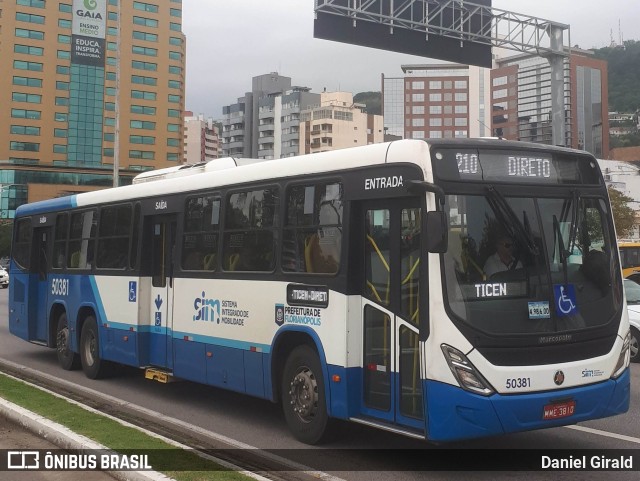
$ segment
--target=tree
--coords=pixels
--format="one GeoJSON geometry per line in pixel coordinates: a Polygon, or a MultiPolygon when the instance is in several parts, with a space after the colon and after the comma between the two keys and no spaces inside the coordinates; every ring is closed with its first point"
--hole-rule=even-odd
{"type": "Polygon", "coordinates": [[[613,217],[618,237],[622,238],[630,236],[633,229],[635,214],[634,210],[627,204],[634,200],[621,192],[614,188],[610,187],[608,189],[611,204],[613,217]]]}

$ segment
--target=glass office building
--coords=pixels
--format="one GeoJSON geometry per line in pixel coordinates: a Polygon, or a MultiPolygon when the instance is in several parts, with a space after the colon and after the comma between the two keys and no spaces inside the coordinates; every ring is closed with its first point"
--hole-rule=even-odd
{"type": "MultiPolygon", "coordinates": [[[[491,71],[492,109],[492,128],[507,139],[552,144],[552,115],[551,70],[548,62],[545,58],[522,54],[496,60],[497,66],[491,71]]],[[[574,47],[564,61],[564,86],[563,93],[565,132],[564,146],[588,151],[599,158],[609,158],[608,87],[607,62],[594,56],[593,52],[579,49],[574,47]]]]}
{"type": "Polygon", "coordinates": [[[177,165],[182,160],[185,63],[185,38],[182,32],[182,0],[121,1],[115,0],[72,0],[62,1],[26,0],[5,0],[0,3],[0,101],[4,108],[0,112],[0,218],[12,218],[16,207],[24,203],[113,186],[114,162],[118,167],[118,185],[128,184],[140,171],[177,165]]]}

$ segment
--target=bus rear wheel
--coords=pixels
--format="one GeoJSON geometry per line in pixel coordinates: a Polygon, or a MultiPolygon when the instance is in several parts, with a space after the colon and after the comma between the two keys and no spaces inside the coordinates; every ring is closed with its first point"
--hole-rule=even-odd
{"type": "Polygon", "coordinates": [[[65,370],[72,370],[77,369],[80,365],[80,361],[79,356],[70,349],[70,331],[68,325],[68,321],[66,313],[62,313],[58,318],[56,330],[56,348],[58,363],[65,370]]]}
{"type": "Polygon", "coordinates": [[[93,379],[99,379],[105,377],[108,373],[109,367],[108,362],[101,359],[97,323],[95,317],[90,316],[85,319],[82,329],[80,340],[80,357],[83,371],[88,378],[93,379]]]}
{"type": "Polygon", "coordinates": [[[327,429],[328,416],[325,398],[325,385],[320,361],[314,349],[306,345],[295,347],[288,357],[285,364],[283,374],[281,395],[284,414],[289,428],[298,440],[307,444],[316,444],[322,441],[327,429]]]}

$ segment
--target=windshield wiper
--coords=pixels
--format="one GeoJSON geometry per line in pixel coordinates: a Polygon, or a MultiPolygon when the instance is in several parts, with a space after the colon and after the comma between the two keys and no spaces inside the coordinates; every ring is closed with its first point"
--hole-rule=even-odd
{"type": "Polygon", "coordinates": [[[560,261],[563,268],[563,273],[564,285],[568,285],[568,267],[567,265],[568,253],[565,249],[564,242],[560,228],[559,222],[556,215],[554,213],[553,218],[553,224],[554,236],[558,243],[560,261]]]}
{"type": "Polygon", "coordinates": [[[532,238],[529,223],[525,212],[524,215],[524,220],[528,227],[524,226],[503,195],[492,186],[487,189],[487,198],[494,212],[500,217],[508,234],[521,245],[526,248],[530,255],[537,257],[539,253],[538,249],[532,238]]]}
{"type": "Polygon", "coordinates": [[[576,245],[578,228],[579,214],[579,207],[581,200],[580,196],[577,190],[571,190],[571,199],[566,199],[563,204],[562,210],[560,216],[560,222],[568,222],[569,209],[571,209],[570,213],[571,217],[569,226],[569,236],[566,249],[569,253],[572,253],[576,245]]]}
{"type": "Polygon", "coordinates": [[[572,190],[572,210],[570,230],[568,244],[567,248],[569,253],[573,253],[576,241],[578,228],[579,209],[579,205],[581,200],[580,195],[577,190],[572,190]]]}

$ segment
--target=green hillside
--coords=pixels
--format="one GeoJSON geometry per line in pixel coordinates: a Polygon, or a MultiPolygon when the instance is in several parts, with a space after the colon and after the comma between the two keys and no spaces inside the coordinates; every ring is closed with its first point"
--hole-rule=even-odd
{"type": "Polygon", "coordinates": [[[356,103],[365,104],[367,113],[375,115],[382,115],[381,98],[381,92],[374,92],[371,91],[358,93],[354,96],[354,102],[356,103]]]}
{"type": "Polygon", "coordinates": [[[640,109],[640,42],[633,40],[624,41],[625,48],[617,47],[613,48],[609,47],[594,50],[597,57],[606,60],[608,64],[609,102],[609,111],[626,112],[631,113],[640,109]]]}

